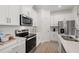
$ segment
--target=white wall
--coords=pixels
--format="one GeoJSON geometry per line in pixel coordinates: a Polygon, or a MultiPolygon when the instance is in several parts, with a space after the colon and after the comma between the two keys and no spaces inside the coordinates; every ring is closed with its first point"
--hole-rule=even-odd
{"type": "Polygon", "coordinates": [[[37,22],[38,26],[37,29],[38,27],[37,39],[37,44],[38,42],[37,46],[40,42],[50,41],[50,11],[48,10],[41,9],[39,10],[38,19],[38,24],[37,22]]]}

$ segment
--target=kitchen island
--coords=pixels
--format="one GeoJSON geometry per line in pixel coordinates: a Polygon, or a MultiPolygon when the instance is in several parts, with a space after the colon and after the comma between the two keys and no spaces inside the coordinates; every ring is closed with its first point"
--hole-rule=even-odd
{"type": "MultiPolygon", "coordinates": [[[[59,40],[59,49],[60,53],[62,49],[61,50],[62,46],[63,46],[63,47],[65,51],[65,52],[70,53],[79,53],[79,42],[71,41],[65,40],[61,37],[62,36],[58,34],[59,40]]],[[[77,37],[77,39],[78,39],[78,38],[77,37]]]]}

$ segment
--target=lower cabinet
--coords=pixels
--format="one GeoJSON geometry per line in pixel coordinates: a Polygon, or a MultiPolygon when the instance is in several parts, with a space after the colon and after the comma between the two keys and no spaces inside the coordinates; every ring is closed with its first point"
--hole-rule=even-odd
{"type": "Polygon", "coordinates": [[[62,44],[61,46],[61,53],[66,53],[66,52],[64,48],[62,44]]]}
{"type": "Polygon", "coordinates": [[[24,43],[20,45],[19,45],[12,49],[13,53],[25,53],[25,43],[24,43]]]}
{"type": "Polygon", "coordinates": [[[59,45],[58,52],[61,53],[66,53],[66,49],[65,51],[63,44],[60,42],[59,41],[59,45]]]}

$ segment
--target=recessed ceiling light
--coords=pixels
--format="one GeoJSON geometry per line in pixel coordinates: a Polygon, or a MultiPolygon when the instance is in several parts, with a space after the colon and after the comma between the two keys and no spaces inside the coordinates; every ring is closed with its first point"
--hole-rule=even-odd
{"type": "Polygon", "coordinates": [[[63,6],[59,5],[57,6],[60,8],[63,6]]]}

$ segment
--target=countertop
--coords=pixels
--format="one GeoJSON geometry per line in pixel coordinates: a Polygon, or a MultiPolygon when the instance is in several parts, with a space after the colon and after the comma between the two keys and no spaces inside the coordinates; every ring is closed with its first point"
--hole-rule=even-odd
{"type": "Polygon", "coordinates": [[[11,45],[16,44],[17,40],[16,42],[16,39],[12,39],[2,44],[0,44],[0,50],[5,48],[11,45]]]}
{"type": "Polygon", "coordinates": [[[28,34],[29,35],[25,36],[27,39],[36,35],[37,34],[30,34],[32,33],[28,34]]]}
{"type": "MultiPolygon", "coordinates": [[[[58,36],[60,40],[60,41],[62,44],[64,48],[67,53],[79,53],[79,42],[69,41],[65,40],[61,37],[62,36],[58,34],[58,36]]],[[[79,39],[78,37],[77,39],[79,39]]]]}
{"type": "Polygon", "coordinates": [[[16,45],[20,45],[25,42],[25,38],[21,37],[17,37],[14,39],[12,39],[0,45],[0,52],[3,52],[1,51],[9,47],[12,48],[18,46],[16,45]]]}

